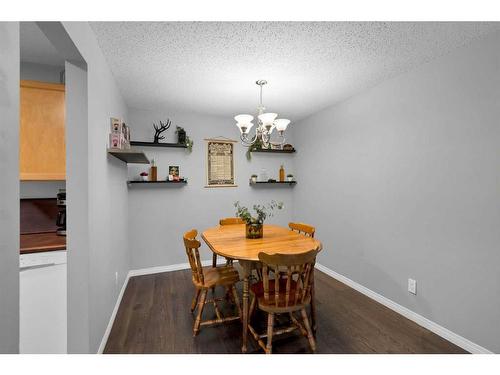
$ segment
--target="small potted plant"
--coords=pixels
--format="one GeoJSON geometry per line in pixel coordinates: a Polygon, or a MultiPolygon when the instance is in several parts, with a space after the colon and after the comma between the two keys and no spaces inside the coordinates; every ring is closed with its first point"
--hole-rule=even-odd
{"type": "Polygon", "coordinates": [[[240,205],[239,201],[234,203],[234,207],[237,209],[236,216],[241,218],[246,224],[246,238],[250,239],[263,238],[263,224],[266,218],[273,216],[274,209],[283,209],[283,202],[277,202],[273,201],[266,205],[253,205],[253,210],[257,213],[257,217],[253,217],[250,213],[248,208],[240,205]]]}
{"type": "Polygon", "coordinates": [[[140,175],[142,181],[148,181],[148,173],[146,172],[141,172],[140,175]]]}
{"type": "Polygon", "coordinates": [[[185,143],[187,147],[188,152],[190,153],[192,152],[193,142],[194,144],[193,140],[191,140],[189,136],[186,135],[186,141],[185,143]]]}
{"type": "Polygon", "coordinates": [[[287,174],[287,181],[289,182],[293,182],[294,178],[293,174],[287,174]]]}
{"type": "Polygon", "coordinates": [[[193,142],[187,134],[184,128],[177,126],[176,129],[176,133],[178,137],[178,143],[186,145],[187,147],[188,152],[190,153],[192,152],[193,142]]]}
{"type": "Polygon", "coordinates": [[[178,139],[178,143],[181,144],[186,144],[186,132],[183,127],[176,126],[176,132],[178,139]]]}
{"type": "Polygon", "coordinates": [[[250,161],[252,156],[251,157],[251,153],[252,151],[262,149],[262,143],[258,138],[253,144],[248,147],[246,154],[246,158],[250,161]]]}
{"type": "Polygon", "coordinates": [[[251,183],[255,184],[257,181],[258,176],[256,174],[252,174],[251,177],[251,183]]]}

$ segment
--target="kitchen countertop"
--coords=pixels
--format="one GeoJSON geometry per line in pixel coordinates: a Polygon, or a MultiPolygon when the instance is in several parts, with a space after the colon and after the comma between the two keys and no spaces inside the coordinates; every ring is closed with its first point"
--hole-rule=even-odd
{"type": "Polygon", "coordinates": [[[20,236],[20,253],[23,254],[40,252],[62,250],[66,249],[66,236],[59,236],[54,232],[46,232],[44,233],[22,234],[20,236]]]}

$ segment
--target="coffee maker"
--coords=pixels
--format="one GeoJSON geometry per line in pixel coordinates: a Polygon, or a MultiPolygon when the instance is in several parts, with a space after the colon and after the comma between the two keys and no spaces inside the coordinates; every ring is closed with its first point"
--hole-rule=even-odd
{"type": "Polygon", "coordinates": [[[66,236],[66,190],[64,189],[59,189],[59,191],[57,195],[57,202],[58,212],[56,222],[56,226],[58,227],[56,231],[56,234],[62,236],[66,236]]]}

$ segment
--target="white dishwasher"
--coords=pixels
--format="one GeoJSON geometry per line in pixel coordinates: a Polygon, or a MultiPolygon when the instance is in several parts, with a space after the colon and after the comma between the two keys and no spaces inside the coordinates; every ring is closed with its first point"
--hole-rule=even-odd
{"type": "Polygon", "coordinates": [[[62,250],[20,255],[20,353],[67,353],[67,280],[66,251],[62,250]]]}

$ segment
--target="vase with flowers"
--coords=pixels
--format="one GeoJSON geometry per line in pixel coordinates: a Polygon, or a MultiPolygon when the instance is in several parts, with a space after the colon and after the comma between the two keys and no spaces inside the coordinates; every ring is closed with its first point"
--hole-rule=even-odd
{"type": "Polygon", "coordinates": [[[234,206],[236,209],[236,216],[240,218],[245,222],[246,226],[246,238],[250,239],[263,238],[263,224],[266,219],[273,216],[275,209],[282,209],[284,205],[283,202],[275,202],[274,200],[269,203],[265,205],[253,205],[253,209],[257,215],[256,217],[252,215],[247,207],[240,205],[239,201],[235,202],[234,206]]]}

